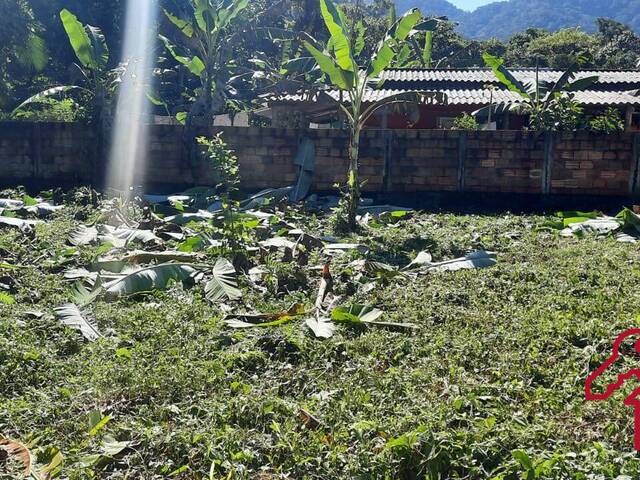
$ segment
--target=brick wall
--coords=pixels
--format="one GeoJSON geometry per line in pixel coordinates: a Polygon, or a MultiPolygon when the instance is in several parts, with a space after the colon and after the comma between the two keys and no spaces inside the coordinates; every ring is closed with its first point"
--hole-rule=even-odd
{"type": "MultiPolygon", "coordinates": [[[[427,192],[450,191],[617,195],[627,195],[639,192],[638,167],[640,160],[640,135],[628,133],[605,135],[582,132],[543,134],[520,131],[471,132],[435,130],[370,130],[362,132],[360,172],[366,181],[366,192],[427,192]]],[[[300,141],[306,136],[314,142],[316,153],[314,190],[332,190],[334,183],[344,183],[347,166],[348,134],[338,130],[304,130],[280,128],[215,127],[212,131],[198,133],[205,136],[220,132],[239,158],[243,189],[250,190],[290,185],[296,180],[297,167],[292,163],[300,141]]],[[[27,180],[79,182],[89,182],[100,169],[100,150],[90,129],[81,125],[36,123],[0,123],[0,182],[4,184],[27,180]]],[[[160,125],[152,127],[145,181],[150,184],[171,186],[212,184],[213,180],[205,162],[190,153],[189,142],[180,126],[160,125]]]]}
{"type": "Polygon", "coordinates": [[[633,136],[621,134],[593,137],[584,132],[577,132],[572,134],[560,134],[555,139],[554,157],[550,189],[551,193],[556,193],[575,190],[591,194],[609,194],[614,195],[620,192],[629,191],[633,182],[632,173],[636,168],[637,160],[633,145],[633,136]]]}
{"type": "Polygon", "coordinates": [[[78,182],[89,181],[92,176],[96,149],[95,139],[90,129],[82,125],[76,124],[53,123],[0,122],[0,180],[11,179],[27,180],[34,179],[49,181],[78,182]]]}
{"type": "Polygon", "coordinates": [[[458,136],[456,132],[440,130],[398,130],[391,133],[388,159],[389,167],[386,185],[389,191],[407,192],[424,191],[450,191],[457,190],[458,178],[458,136]]]}
{"type": "Polygon", "coordinates": [[[464,164],[464,189],[470,191],[541,193],[543,179],[545,142],[544,137],[521,131],[494,131],[489,135],[485,132],[471,132],[467,134],[466,145],[466,154],[464,164]]]}

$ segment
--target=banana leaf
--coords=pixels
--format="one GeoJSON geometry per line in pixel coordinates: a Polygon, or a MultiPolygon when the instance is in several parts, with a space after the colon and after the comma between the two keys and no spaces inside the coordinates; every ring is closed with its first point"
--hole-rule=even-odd
{"type": "Polygon", "coordinates": [[[66,304],[55,309],[54,312],[57,319],[67,326],[80,331],[87,341],[94,341],[102,336],[95,325],[90,322],[83,316],[78,307],[74,304],[66,304]]]}
{"type": "Polygon", "coordinates": [[[163,290],[167,288],[171,282],[185,282],[195,277],[201,270],[195,266],[190,264],[169,263],[147,267],[125,275],[115,280],[105,283],[103,287],[105,294],[108,298],[116,298],[143,293],[147,293],[156,290],[163,290]]]}
{"type": "Polygon", "coordinates": [[[219,258],[214,266],[212,273],[213,277],[205,286],[205,295],[208,300],[212,302],[216,302],[226,298],[230,300],[234,300],[241,297],[242,293],[238,286],[236,279],[234,278],[236,271],[231,262],[223,258],[219,258]]]}
{"type": "Polygon", "coordinates": [[[357,66],[352,55],[351,44],[348,30],[338,9],[332,0],[320,0],[320,8],[323,18],[331,37],[335,58],[335,62],[340,69],[348,72],[357,73],[357,66]]]}

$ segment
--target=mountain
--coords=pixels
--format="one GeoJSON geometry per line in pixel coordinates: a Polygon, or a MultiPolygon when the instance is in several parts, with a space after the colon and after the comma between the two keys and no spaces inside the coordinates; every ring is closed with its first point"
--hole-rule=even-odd
{"type": "Polygon", "coordinates": [[[494,37],[504,39],[517,32],[532,27],[537,27],[552,30],[569,27],[579,27],[588,32],[595,31],[595,20],[599,17],[608,17],[628,25],[640,33],[640,0],[514,0],[495,2],[478,8],[472,12],[467,12],[456,7],[446,0],[395,0],[399,11],[405,11],[412,7],[419,7],[424,14],[444,15],[459,23],[459,31],[468,38],[484,39],[494,37]]]}
{"type": "Polygon", "coordinates": [[[395,0],[396,6],[398,13],[403,13],[411,8],[418,7],[424,15],[430,15],[447,16],[450,20],[459,21],[470,13],[458,8],[447,0],[395,0]]]}

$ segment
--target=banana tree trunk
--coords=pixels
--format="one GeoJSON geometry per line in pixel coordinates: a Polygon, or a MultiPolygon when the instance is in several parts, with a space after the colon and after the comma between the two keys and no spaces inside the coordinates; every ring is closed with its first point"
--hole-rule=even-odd
{"type": "Polygon", "coordinates": [[[353,232],[356,228],[356,215],[360,200],[360,183],[358,174],[360,130],[356,128],[352,131],[350,140],[349,153],[349,166],[347,186],[347,220],[349,229],[353,232]]]}
{"type": "Polygon", "coordinates": [[[110,144],[112,132],[114,112],[112,110],[113,104],[108,104],[106,99],[107,93],[99,86],[95,86],[96,92],[93,100],[92,111],[92,116],[90,124],[93,128],[96,136],[95,143],[95,148],[98,153],[92,164],[92,170],[93,182],[100,187],[105,187],[108,164],[110,159],[110,144]]]}

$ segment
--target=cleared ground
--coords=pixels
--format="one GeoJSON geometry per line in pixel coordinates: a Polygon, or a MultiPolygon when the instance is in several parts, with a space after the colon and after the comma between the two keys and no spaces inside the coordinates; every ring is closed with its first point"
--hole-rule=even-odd
{"type": "MultiPolygon", "coordinates": [[[[381,320],[415,324],[412,330],[338,323],[333,337],[323,340],[314,337],[301,316],[279,326],[233,330],[221,320],[229,312],[278,312],[298,301],[312,308],[320,279],[319,270],[284,262],[277,251],[260,262],[267,272],[257,289],[244,274],[239,276],[242,299],[215,304],[205,298],[202,283],[187,289],[177,284],[166,290],[115,300],[99,298],[82,310],[104,336],[92,343],[54,318],[52,309],[71,300],[70,283],[62,278],[65,270],[86,265],[106,250],[98,244],[70,247],[66,236],[79,223],[89,224],[98,217],[98,209],[68,197],[64,208],[26,234],[14,228],[0,228],[0,261],[18,268],[1,267],[0,276],[15,303],[0,304],[0,434],[26,444],[42,464],[49,462],[55,447],[65,458],[57,478],[143,479],[164,478],[227,479],[526,478],[591,479],[638,478],[640,467],[633,449],[633,411],[621,403],[635,385],[629,385],[607,402],[584,402],[583,389],[585,376],[605,358],[617,333],[638,323],[640,308],[640,252],[637,245],[618,243],[612,239],[566,238],[532,231],[547,218],[515,215],[471,216],[421,213],[394,223],[378,222],[347,241],[368,246],[366,258],[405,267],[420,251],[429,251],[438,262],[481,249],[497,252],[497,265],[484,269],[438,272],[378,281],[371,292],[355,283],[351,262],[366,256],[353,250],[333,260],[334,291],[345,296],[345,303],[368,304],[385,312],[381,320]]],[[[295,211],[283,215],[291,225],[317,236],[328,232],[324,218],[295,211]]],[[[309,266],[323,265],[323,254],[311,252],[309,266]]],[[[202,253],[201,263],[216,261],[217,252],[202,253]]],[[[251,231],[244,242],[251,245],[258,233],[251,231]]],[[[166,241],[163,248],[172,249],[178,242],[166,241]]]]}

